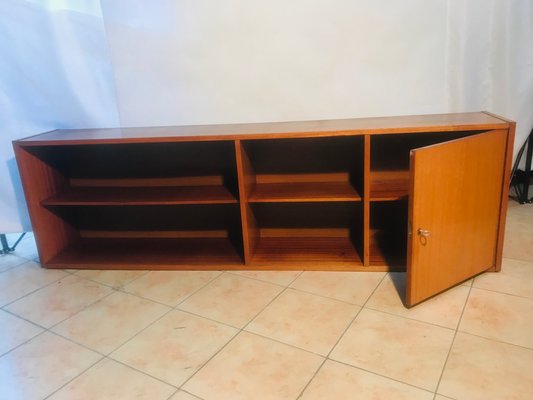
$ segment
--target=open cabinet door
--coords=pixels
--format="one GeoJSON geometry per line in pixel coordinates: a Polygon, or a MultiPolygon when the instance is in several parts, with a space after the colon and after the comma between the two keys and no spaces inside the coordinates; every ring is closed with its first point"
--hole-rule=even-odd
{"type": "Polygon", "coordinates": [[[496,130],[410,151],[411,153],[409,205],[409,224],[406,305],[411,306],[494,266],[496,251],[507,137],[507,130],[496,130]]]}

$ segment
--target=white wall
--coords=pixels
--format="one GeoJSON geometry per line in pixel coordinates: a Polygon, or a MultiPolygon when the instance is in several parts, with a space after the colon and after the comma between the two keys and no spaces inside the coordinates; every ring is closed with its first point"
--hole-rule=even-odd
{"type": "MultiPolygon", "coordinates": [[[[3,99],[10,111],[0,111],[0,128],[12,138],[55,127],[113,126],[119,123],[129,126],[292,120],[488,110],[518,120],[517,146],[523,142],[533,123],[533,0],[329,0],[166,0],[10,1],[0,0],[0,19],[12,38],[0,44],[0,50],[9,52],[1,65],[0,88],[9,87],[3,99]],[[11,45],[18,36],[31,43],[35,51],[11,45]]],[[[1,194],[0,231],[19,227],[14,196],[1,194]]],[[[1,183],[9,182],[4,171],[0,170],[1,183]]]]}
{"type": "Polygon", "coordinates": [[[348,0],[272,0],[266,1],[228,0],[221,2],[206,0],[158,0],[157,7],[149,8],[143,0],[102,0],[102,6],[116,78],[122,124],[129,126],[312,119],[441,112],[447,109],[446,54],[447,0],[360,1],[348,0]]]}
{"type": "Polygon", "coordinates": [[[27,213],[11,143],[13,139],[19,138],[58,128],[77,127],[118,126],[119,122],[113,77],[99,1],[72,1],[42,0],[24,1],[0,0],[0,233],[22,231],[30,228],[27,213]]]}

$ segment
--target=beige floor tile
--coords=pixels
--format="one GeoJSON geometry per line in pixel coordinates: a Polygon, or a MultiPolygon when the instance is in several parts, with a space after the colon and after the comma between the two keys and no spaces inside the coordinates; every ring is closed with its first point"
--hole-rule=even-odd
{"type": "Polygon", "coordinates": [[[67,276],[68,274],[59,270],[44,269],[37,263],[29,261],[0,274],[0,307],[38,289],[48,284],[67,276]]]}
{"type": "Polygon", "coordinates": [[[332,359],[346,363],[407,383],[429,390],[434,390],[436,386],[454,336],[454,331],[436,326],[367,309],[363,309],[331,354],[332,359]]]}
{"type": "Polygon", "coordinates": [[[448,397],[447,397],[437,394],[434,399],[435,400],[456,400],[448,397]]]}
{"type": "Polygon", "coordinates": [[[191,376],[235,335],[239,330],[212,321],[176,310],[168,314],[111,354],[110,357],[129,365],[150,375],[158,378],[175,386],[179,386],[191,376]]]}
{"type": "Polygon", "coordinates": [[[500,400],[505,399],[522,400],[529,400],[533,391],[533,376],[532,372],[533,360],[533,350],[531,350],[470,335],[459,332],[454,342],[438,391],[442,394],[458,400],[500,400]]]}
{"type": "Polygon", "coordinates": [[[367,308],[383,311],[421,321],[456,329],[470,289],[461,285],[453,288],[429,300],[409,309],[405,307],[402,301],[405,291],[405,273],[392,273],[385,277],[366,305],[367,308]]]}
{"type": "Polygon", "coordinates": [[[533,262],[507,259],[503,259],[502,268],[499,273],[485,273],[475,278],[474,287],[531,298],[533,298],[533,262]]]}
{"type": "Polygon", "coordinates": [[[485,290],[473,288],[469,298],[458,330],[488,338],[533,348],[533,299],[529,299],[485,290]]]}
{"type": "Polygon", "coordinates": [[[237,400],[296,399],[323,361],[322,357],[276,342],[243,331],[234,339],[205,366],[184,385],[184,389],[206,400],[237,400]]]}
{"type": "Polygon", "coordinates": [[[241,328],[245,325],[261,311],[271,300],[284,289],[280,286],[231,274],[224,274],[196,293],[180,305],[179,308],[221,322],[237,327],[241,328]]]}
{"type": "Polygon", "coordinates": [[[172,396],[169,400],[198,400],[199,398],[188,393],[183,391],[179,390],[176,394],[172,396]]]}
{"type": "Polygon", "coordinates": [[[124,293],[116,292],[92,305],[53,328],[54,331],[90,348],[105,354],[113,350],[168,311],[168,307],[124,293]]]}
{"type": "Polygon", "coordinates": [[[112,289],[103,285],[83,279],[74,275],[69,275],[9,305],[5,309],[24,318],[47,328],[77,313],[90,304],[110,293],[112,289]]]}
{"type": "Polygon", "coordinates": [[[107,399],[120,400],[118,399],[130,400],[134,399],[139,400],[166,400],[176,390],[173,387],[109,359],[104,359],[50,397],[50,400],[70,400],[74,399],[79,400],[107,399]]]}
{"type": "Polygon", "coordinates": [[[172,306],[175,306],[196,291],[221,274],[221,271],[152,271],[129,284],[125,286],[124,290],[131,293],[172,306]]]}
{"type": "Polygon", "coordinates": [[[236,274],[247,277],[264,281],[284,286],[288,285],[296,279],[303,271],[233,271],[230,273],[236,274]]]}
{"type": "Polygon", "coordinates": [[[115,288],[121,288],[135,279],[147,273],[147,271],[131,270],[80,270],[76,272],[76,275],[107,285],[111,286],[115,288]]]}
{"type": "Polygon", "coordinates": [[[473,283],[474,279],[473,277],[472,279],[470,279],[460,284],[463,286],[471,287],[473,283]]]}
{"type": "Polygon", "coordinates": [[[23,258],[21,258],[11,254],[7,254],[5,255],[0,255],[0,272],[2,272],[12,268],[23,263],[27,262],[27,260],[23,258]]]}
{"type": "Polygon", "coordinates": [[[17,245],[13,254],[17,256],[32,260],[38,257],[37,247],[36,246],[35,239],[32,237],[26,237],[17,245]]]}
{"type": "Polygon", "coordinates": [[[35,336],[43,331],[43,329],[38,327],[31,323],[16,317],[4,311],[0,310],[0,355],[1,355],[35,336]]]}
{"type": "Polygon", "coordinates": [[[307,293],[289,289],[277,298],[247,326],[246,330],[262,335],[293,345],[297,347],[326,356],[361,308],[357,306],[307,293]]]}
{"type": "Polygon", "coordinates": [[[342,272],[320,271],[306,271],[297,278],[291,285],[291,287],[304,291],[359,305],[363,305],[382,279],[385,273],[377,272],[342,272]]]}
{"type": "Polygon", "coordinates": [[[516,202],[510,201],[507,213],[506,224],[506,230],[513,231],[533,232],[533,204],[525,204],[521,205],[516,202]]]}
{"type": "Polygon", "coordinates": [[[53,334],[46,332],[0,358],[0,400],[16,400],[43,399],[82,372],[100,359],[100,355],[53,334]]]}
{"type": "Polygon", "coordinates": [[[506,258],[515,259],[533,262],[533,232],[529,231],[514,231],[507,229],[506,230],[504,242],[503,256],[506,258]]]}
{"type": "Polygon", "coordinates": [[[407,400],[433,400],[433,393],[429,392],[386,378],[352,367],[329,360],[322,367],[302,395],[301,400],[322,400],[326,399],[345,400],[376,400],[380,399],[407,400]]]}

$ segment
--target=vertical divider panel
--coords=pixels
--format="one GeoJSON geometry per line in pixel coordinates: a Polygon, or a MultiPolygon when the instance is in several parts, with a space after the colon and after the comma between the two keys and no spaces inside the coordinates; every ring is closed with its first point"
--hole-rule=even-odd
{"type": "Polygon", "coordinates": [[[363,185],[364,188],[363,193],[363,213],[364,217],[363,238],[363,261],[364,267],[370,266],[370,157],[371,135],[365,133],[364,138],[364,162],[363,185]]]}
{"type": "Polygon", "coordinates": [[[242,229],[245,264],[249,265],[252,259],[256,243],[259,237],[259,233],[254,215],[248,202],[248,197],[255,185],[255,176],[251,162],[245,148],[240,140],[235,140],[235,149],[237,170],[239,194],[242,229]]]}

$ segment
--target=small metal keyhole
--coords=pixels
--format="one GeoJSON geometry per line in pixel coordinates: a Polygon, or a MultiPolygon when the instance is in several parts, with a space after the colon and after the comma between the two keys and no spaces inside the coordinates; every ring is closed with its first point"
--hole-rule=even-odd
{"type": "Polygon", "coordinates": [[[424,230],[426,229],[419,228],[417,231],[417,232],[419,236],[426,237],[426,238],[430,236],[430,231],[428,230],[424,230]]]}

